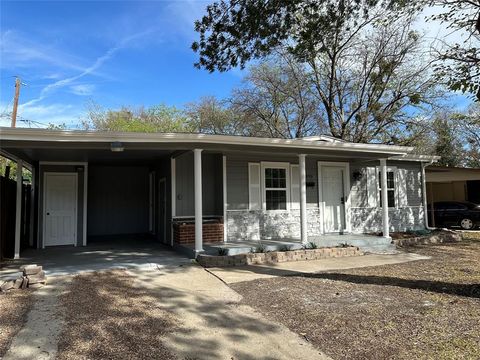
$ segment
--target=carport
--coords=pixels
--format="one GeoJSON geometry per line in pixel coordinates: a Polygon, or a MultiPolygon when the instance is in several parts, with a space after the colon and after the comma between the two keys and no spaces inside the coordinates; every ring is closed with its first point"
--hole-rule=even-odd
{"type": "MultiPolygon", "coordinates": [[[[172,224],[175,219],[200,221],[200,226],[203,218],[223,220],[223,197],[217,191],[222,185],[222,159],[221,150],[212,146],[205,146],[201,149],[192,141],[175,140],[175,136],[151,134],[56,131],[37,129],[3,128],[1,132],[1,155],[9,158],[17,163],[20,175],[22,167],[28,167],[32,173],[32,199],[29,210],[33,219],[29,246],[34,249],[44,249],[58,245],[64,249],[68,246],[78,247],[103,243],[112,245],[116,241],[129,242],[132,246],[147,239],[162,244],[173,246],[172,224]],[[200,162],[199,173],[205,181],[194,184],[194,162],[200,162]],[[194,197],[200,209],[194,208],[194,197]],[[177,196],[172,196],[176,186],[177,196]]],[[[30,252],[20,248],[19,237],[23,224],[20,216],[15,217],[15,259],[25,256],[29,256],[30,252]]],[[[202,137],[195,134],[184,134],[195,139],[202,137]]]]}

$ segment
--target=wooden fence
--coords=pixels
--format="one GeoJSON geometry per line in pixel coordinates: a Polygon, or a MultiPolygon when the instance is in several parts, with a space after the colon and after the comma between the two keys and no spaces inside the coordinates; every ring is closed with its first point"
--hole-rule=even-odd
{"type": "MultiPolygon", "coordinates": [[[[0,260],[7,258],[14,258],[15,229],[16,205],[16,190],[17,186],[16,181],[0,176],[0,260]]],[[[21,250],[29,246],[31,213],[30,209],[31,205],[31,185],[24,185],[22,187],[22,199],[21,234],[21,250]]]]}

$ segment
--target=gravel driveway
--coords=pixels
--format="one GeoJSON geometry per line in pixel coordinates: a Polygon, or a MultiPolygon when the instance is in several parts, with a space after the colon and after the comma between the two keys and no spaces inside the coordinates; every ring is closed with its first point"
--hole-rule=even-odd
{"type": "Polygon", "coordinates": [[[133,278],[124,271],[117,271],[90,273],[76,276],[67,291],[60,299],[65,312],[65,324],[59,340],[57,359],[173,359],[177,357],[165,348],[163,338],[165,334],[174,330],[176,326],[176,320],[171,313],[161,309],[157,298],[145,289],[141,289],[133,287],[133,278]]]}
{"type": "Polygon", "coordinates": [[[5,293],[0,293],[0,359],[4,356],[7,351],[14,336],[21,328],[26,321],[27,315],[32,306],[32,290],[25,290],[23,291],[12,291],[5,293]]]}

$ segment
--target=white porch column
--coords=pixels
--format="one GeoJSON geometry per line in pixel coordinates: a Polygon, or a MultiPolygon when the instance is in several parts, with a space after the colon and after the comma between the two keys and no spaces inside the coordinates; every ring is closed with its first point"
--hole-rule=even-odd
{"type": "Polygon", "coordinates": [[[306,171],[305,166],[306,154],[299,154],[299,164],[300,186],[300,209],[301,231],[301,240],[302,244],[308,244],[307,225],[307,215],[306,192],[306,171]]]}
{"type": "Polygon", "coordinates": [[[202,209],[202,149],[194,149],[194,180],[195,214],[195,252],[197,253],[203,251],[203,240],[202,235],[203,218],[202,209]]]}
{"type": "Polygon", "coordinates": [[[382,214],[383,233],[383,237],[390,239],[389,230],[389,222],[388,203],[387,180],[387,168],[386,159],[380,159],[381,179],[381,184],[382,194],[381,198],[382,214]]]}
{"type": "Polygon", "coordinates": [[[16,207],[15,228],[15,232],[14,255],[14,259],[20,259],[20,251],[21,229],[21,225],[22,203],[22,176],[23,162],[20,160],[17,161],[16,178],[17,185],[16,192],[16,207]]]}

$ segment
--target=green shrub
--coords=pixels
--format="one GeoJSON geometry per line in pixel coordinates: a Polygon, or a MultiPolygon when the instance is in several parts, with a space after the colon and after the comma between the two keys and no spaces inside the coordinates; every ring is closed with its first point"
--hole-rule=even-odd
{"type": "Polygon", "coordinates": [[[224,256],[228,255],[228,249],[223,247],[221,247],[217,249],[219,257],[220,256],[224,256]]]}

